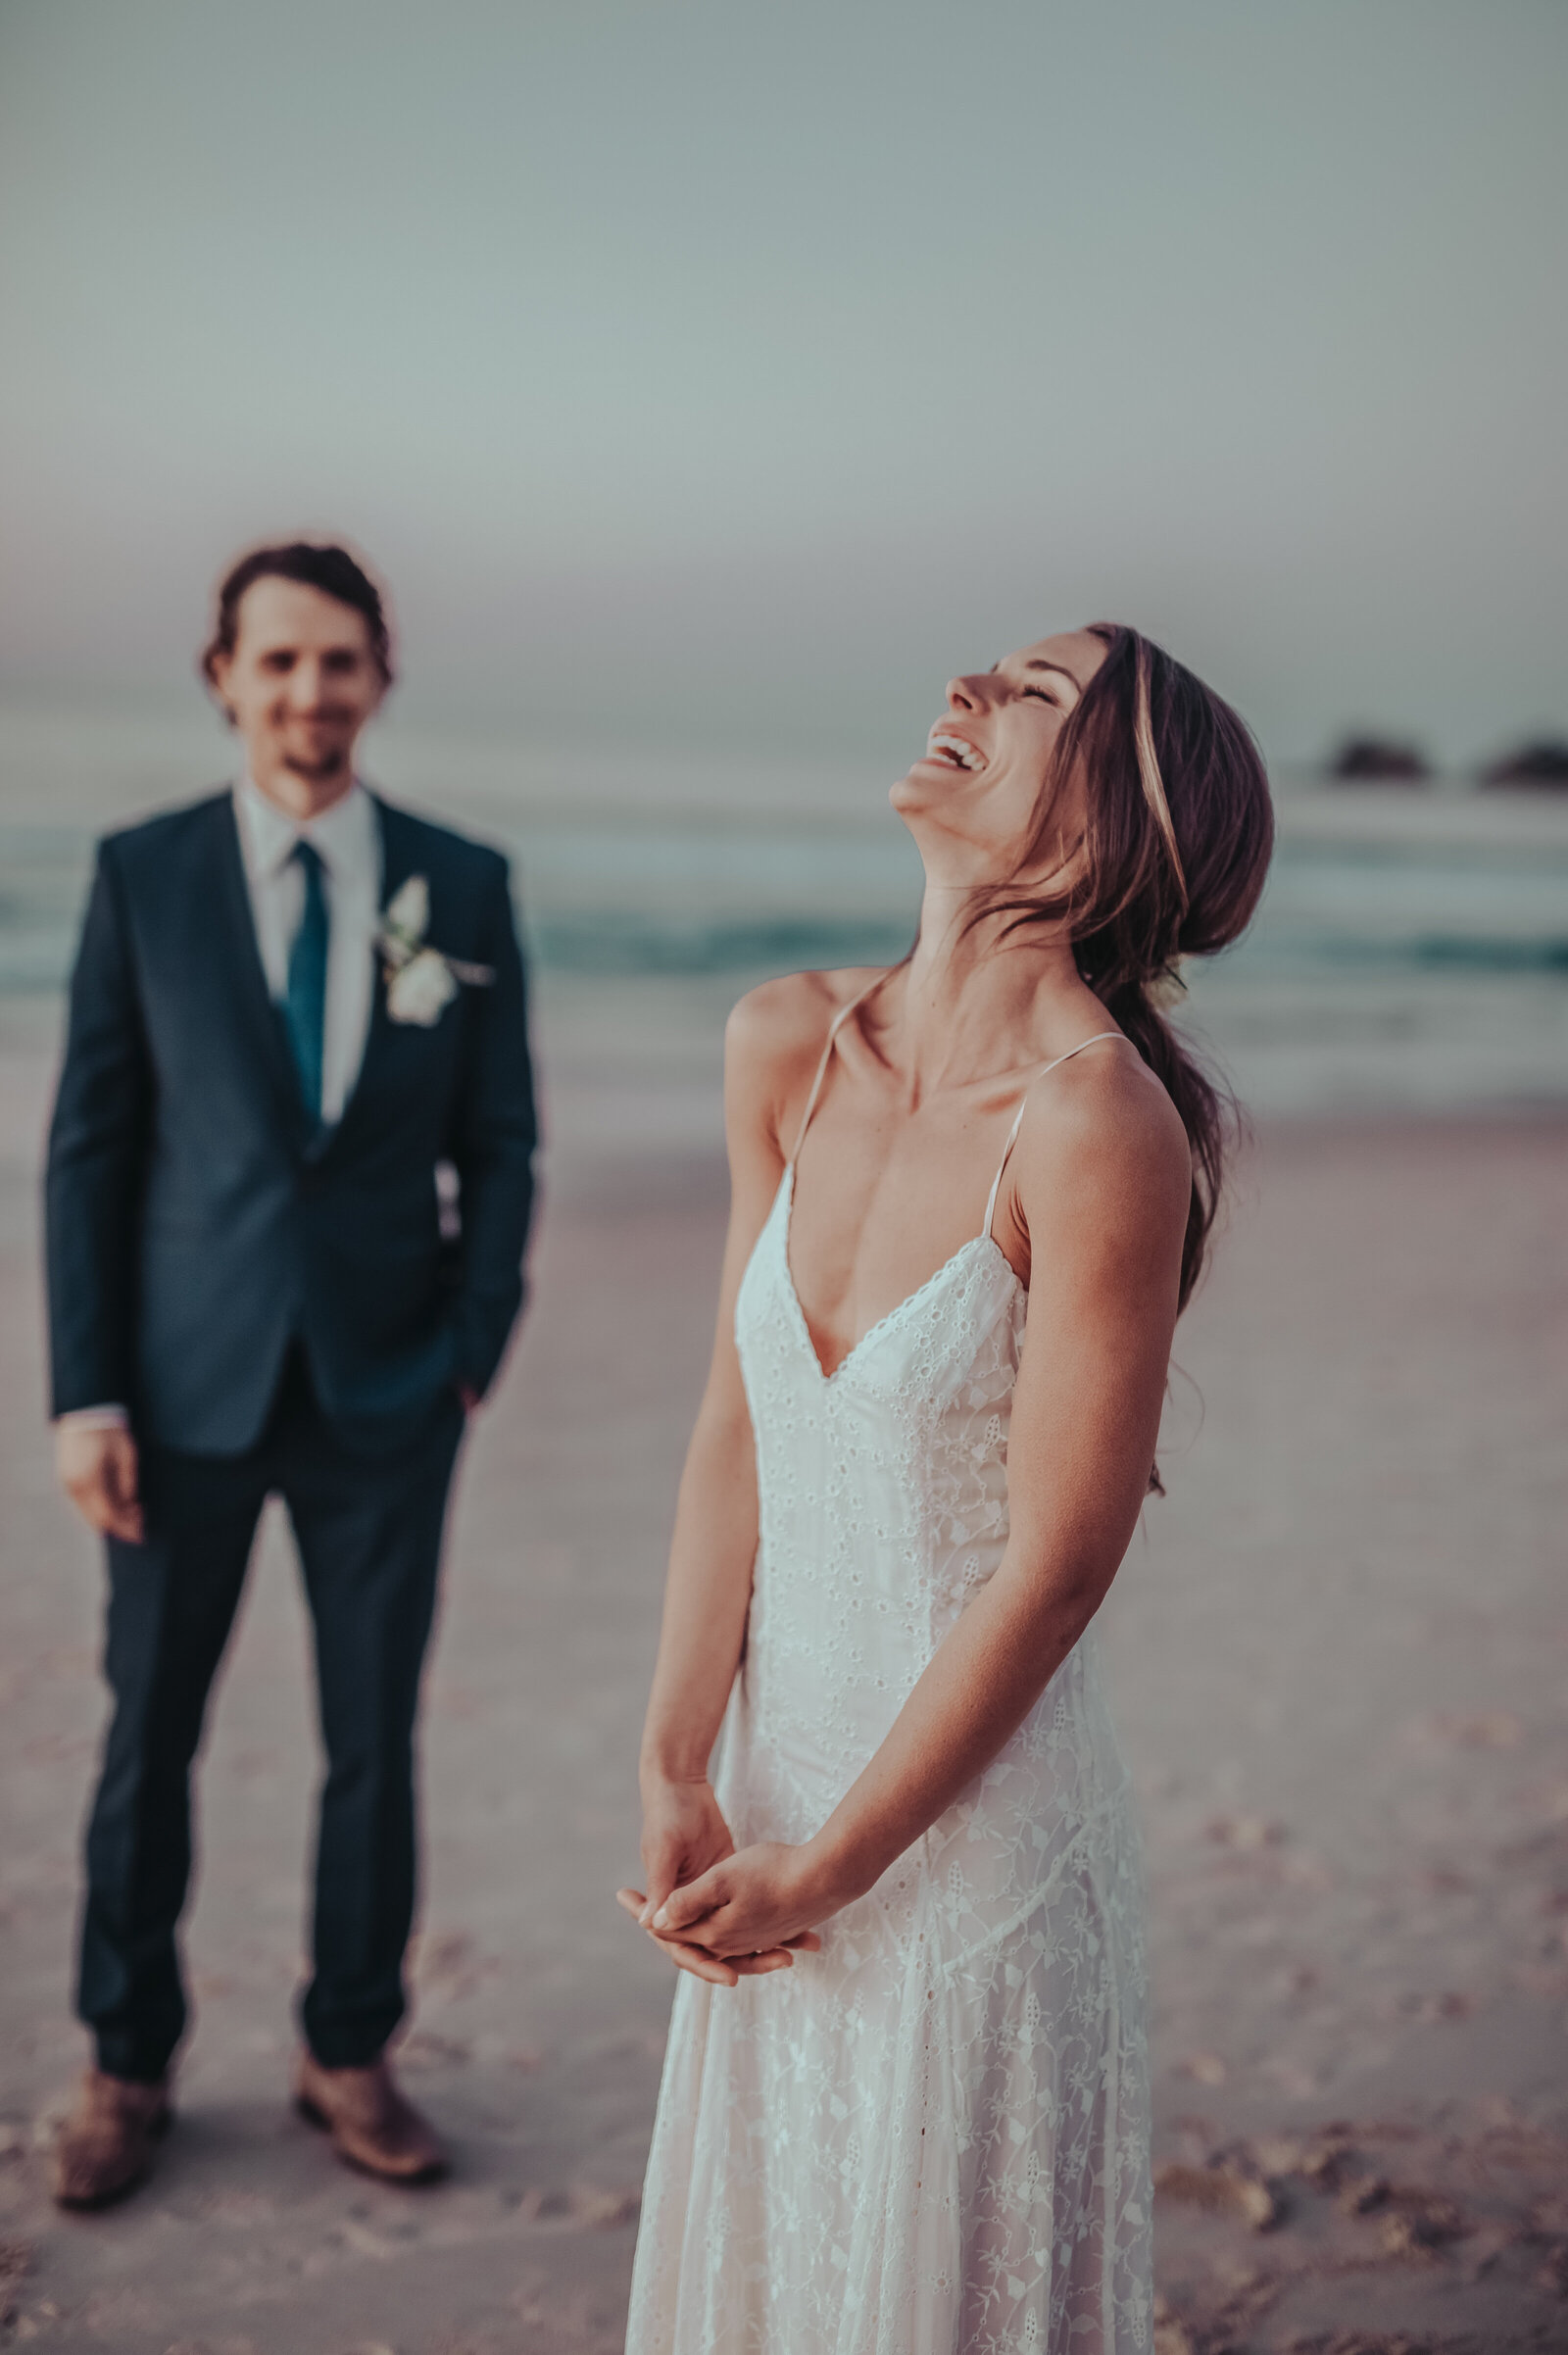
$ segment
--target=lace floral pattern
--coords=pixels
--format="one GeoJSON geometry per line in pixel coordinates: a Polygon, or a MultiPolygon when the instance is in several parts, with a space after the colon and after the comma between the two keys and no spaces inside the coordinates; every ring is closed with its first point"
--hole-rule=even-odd
{"type": "MultiPolygon", "coordinates": [[[[1127,1784],[1102,1695],[1091,1631],[987,1772],[789,1972],[720,1989],[680,1979],[650,2162],[633,2285],[627,2355],[1120,2355],[1151,2345],[1149,2132],[1140,1866],[1127,1784]]],[[[869,1334],[830,1378],[821,1373],[788,1271],[789,1171],[742,1283],[735,1324],[758,1447],[760,1522],[747,1653],[721,1737],[715,1786],[737,1840],[809,1838],[871,1754],[965,1600],[997,1569],[1006,1538],[1006,1431],[1027,1308],[1024,1291],[990,1236],[977,1238],[869,1334]]]]}

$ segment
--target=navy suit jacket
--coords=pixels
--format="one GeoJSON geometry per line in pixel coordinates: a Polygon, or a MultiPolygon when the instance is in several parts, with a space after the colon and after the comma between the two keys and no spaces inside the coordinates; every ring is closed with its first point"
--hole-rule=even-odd
{"type": "Polygon", "coordinates": [[[280,1014],[270,996],[255,932],[231,797],[225,792],[103,840],[72,985],[68,1041],[49,1145],[45,1202],[54,1412],[122,1400],[139,1435],[195,1455],[237,1455],[260,1439],[291,1341],[303,1344],[320,1406],[351,1444],[374,1452],[405,1444],[453,1383],[484,1393],[520,1306],[536,1138],[523,978],[504,858],[374,797],[383,853],[382,905],[416,872],[429,883],[428,946],[494,971],[492,987],[465,986],[430,1028],[392,1020],[379,974],[361,1074],[337,1125],[319,1130],[306,1113],[280,1014]],[[461,1233],[443,1238],[436,1169],[445,1161],[457,1169],[461,1233]]]}

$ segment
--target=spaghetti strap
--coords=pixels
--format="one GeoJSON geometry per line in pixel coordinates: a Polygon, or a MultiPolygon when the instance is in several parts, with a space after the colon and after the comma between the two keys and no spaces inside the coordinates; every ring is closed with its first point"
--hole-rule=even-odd
{"type": "Polygon", "coordinates": [[[790,1170],[794,1169],[831,1059],[839,1030],[847,1019],[888,976],[885,971],[880,973],[854,998],[839,1008],[831,1023],[800,1124],[794,1147],[786,1165],[790,1170]]]}
{"type": "Polygon", "coordinates": [[[1019,1134],[1029,1096],[1035,1084],[1091,1045],[1103,1040],[1124,1038],[1126,1034],[1118,1030],[1109,1030],[1088,1037],[1042,1068],[1025,1086],[1000,1160],[987,1202],[981,1237],[990,1237],[1001,1182],[1019,1134]]]}

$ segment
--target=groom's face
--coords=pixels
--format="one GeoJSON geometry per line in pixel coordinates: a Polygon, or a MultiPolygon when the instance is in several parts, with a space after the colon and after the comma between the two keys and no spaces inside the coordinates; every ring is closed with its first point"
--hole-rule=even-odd
{"type": "Polygon", "coordinates": [[[266,575],[246,590],[238,609],[233,652],[214,659],[213,684],[246,745],[252,775],[263,790],[289,779],[312,800],[330,801],[350,783],[355,740],[383,698],[385,683],[374,656],[366,619],[358,611],[309,585],[266,575]]]}

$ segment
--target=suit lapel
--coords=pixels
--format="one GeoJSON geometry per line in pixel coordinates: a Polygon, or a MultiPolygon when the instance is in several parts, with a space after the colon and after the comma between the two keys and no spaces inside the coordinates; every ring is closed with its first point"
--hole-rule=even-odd
{"type": "Polygon", "coordinates": [[[292,1141],[303,1149],[309,1139],[309,1123],[283,1027],[270,994],[262,960],[231,794],[215,806],[214,863],[217,871],[214,901],[219,919],[218,955],[230,986],[230,997],[241,1029],[278,1104],[292,1141]]]}

